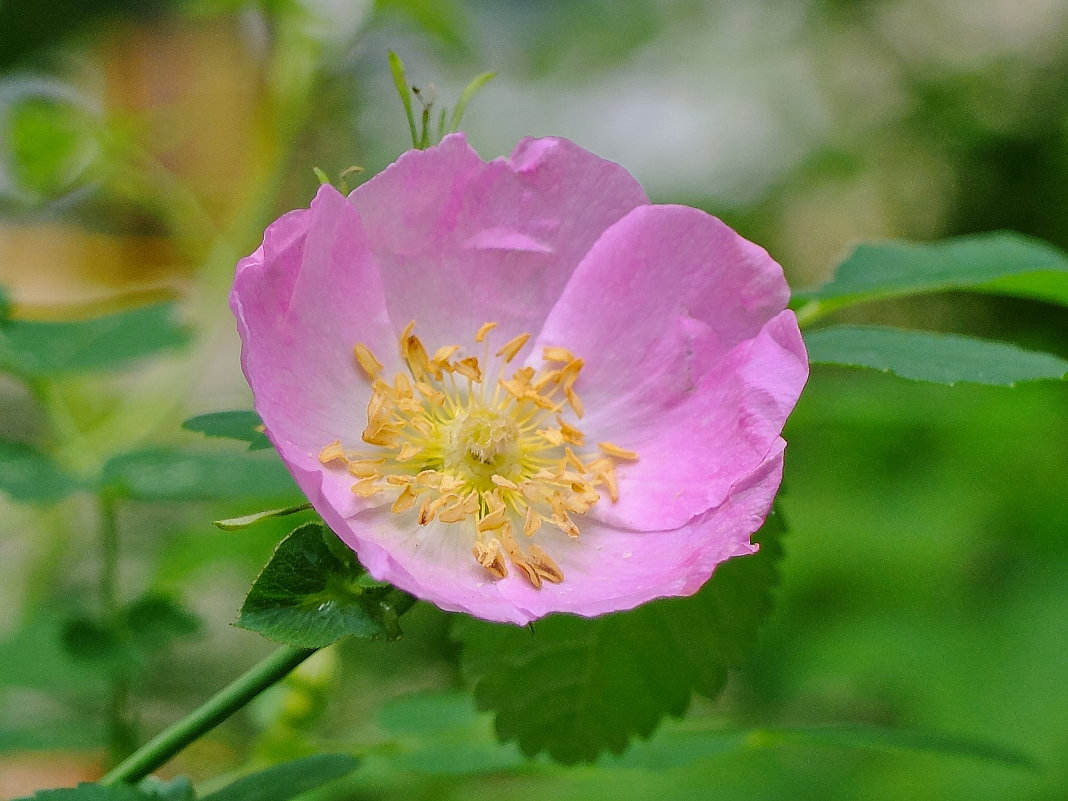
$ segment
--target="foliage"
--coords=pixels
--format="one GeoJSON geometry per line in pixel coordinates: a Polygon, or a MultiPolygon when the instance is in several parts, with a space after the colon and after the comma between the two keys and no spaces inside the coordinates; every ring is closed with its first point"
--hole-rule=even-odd
{"type": "Polygon", "coordinates": [[[888,24],[874,4],[811,2],[788,24],[759,4],[736,10],[684,2],[501,4],[375,1],[371,42],[406,39],[412,62],[431,75],[413,32],[432,41],[445,81],[497,63],[507,75],[507,96],[532,89],[535,118],[476,104],[473,139],[490,142],[513,123],[569,132],[557,109],[576,109],[587,122],[571,135],[609,141],[618,153],[679,150],[704,181],[703,152],[663,146],[663,132],[633,122],[653,113],[685,141],[676,101],[699,115],[738,91],[745,111],[703,133],[702,148],[719,153],[723,134],[751,118],[765,124],[759,79],[788,28],[782,63],[832,71],[834,87],[887,81],[872,104],[783,87],[829,116],[814,133],[804,119],[788,120],[806,154],[728,206],[711,188],[694,203],[738,220],[792,271],[827,266],[795,263],[874,230],[902,238],[856,245],[824,285],[794,293],[814,376],[788,431],[786,511],[793,527],[785,560],[778,514],[763,528],[761,553],[725,564],[698,594],[595,619],[552,617],[519,629],[438,612],[373,579],[322,522],[288,517],[308,510],[253,411],[219,411],[182,420],[194,408],[242,408],[206,363],[221,354],[222,284],[275,209],[306,201],[309,158],[377,166],[400,149],[398,140],[376,141],[376,85],[395,85],[416,148],[460,128],[470,99],[493,75],[481,73],[443,110],[428,83],[416,93],[399,56],[369,67],[368,46],[328,49],[302,21],[317,11],[302,0],[241,3],[21,2],[0,5],[0,200],[6,213],[0,237],[20,258],[9,279],[46,278],[63,252],[31,253],[16,238],[23,230],[74,228],[93,241],[165,240],[183,261],[162,284],[151,283],[156,264],[139,250],[125,269],[150,283],[109,287],[71,307],[62,296],[34,306],[21,285],[0,288],[0,366],[5,413],[0,425],[4,630],[0,635],[0,750],[6,767],[34,751],[59,765],[106,752],[113,762],[126,754],[116,731],[141,721],[143,741],[177,710],[193,709],[254,659],[254,633],[331,657],[278,682],[233,726],[168,770],[195,775],[38,791],[34,801],[284,801],[291,798],[694,798],[1062,798],[1068,785],[1060,749],[1065,736],[1065,520],[1064,310],[1068,305],[1068,225],[1064,214],[1065,58],[1020,20],[992,22],[998,57],[920,51],[948,9],[915,26],[888,24]],[[203,103],[202,138],[153,103],[185,94],[203,103]],[[195,58],[156,63],[184,46],[170,35],[196,17],[195,58]],[[950,307],[965,294],[985,299],[963,333],[950,307]],[[745,30],[760,31],[761,60],[745,64],[745,30]],[[257,39],[222,54],[215,48],[238,30],[257,39]],[[210,63],[211,91],[180,83],[210,63]],[[890,211],[874,221],[860,215],[873,196],[890,211]],[[712,19],[721,39],[686,38],[712,19]],[[862,66],[839,68],[843,52],[865,52],[862,66]],[[295,686],[317,687],[315,710],[295,686]],[[1028,34],[1045,44],[1020,58],[1028,34]],[[208,769],[241,776],[200,781],[208,769]],[[242,147],[221,150],[232,128],[242,147]]]}
{"type": "Polygon", "coordinates": [[[534,623],[531,630],[482,622],[467,617],[458,621],[457,635],[464,647],[463,666],[474,682],[479,706],[495,711],[497,732],[503,740],[515,740],[528,756],[544,751],[565,764],[596,759],[604,750],[620,754],[635,735],[648,738],[664,715],[683,715],[694,692],[712,698],[719,694],[726,682],[728,668],[740,665],[754,639],[757,627],[771,607],[771,592],[777,580],[777,562],[782,552],[779,540],[784,530],[780,517],[774,515],[755,538],[762,545],[759,554],[720,565],[707,584],[693,597],[654,601],[635,610],[589,618],[555,615],[534,623]]]}
{"type": "Polygon", "coordinates": [[[280,543],[271,559],[254,583],[241,609],[237,625],[290,645],[309,648],[325,647],[348,635],[367,638],[397,638],[400,634],[399,617],[412,606],[413,599],[389,585],[374,581],[363,570],[352,551],[340,543],[335,535],[323,524],[309,523],[296,529],[280,543]]]}

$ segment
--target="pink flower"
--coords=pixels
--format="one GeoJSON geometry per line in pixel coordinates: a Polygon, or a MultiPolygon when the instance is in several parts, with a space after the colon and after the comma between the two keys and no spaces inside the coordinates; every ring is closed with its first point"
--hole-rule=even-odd
{"type": "Polygon", "coordinates": [[[521,624],[554,611],[596,615],[698,590],[721,561],[755,551],[749,537],[763,522],[781,479],[785,443],[779,435],[807,377],[807,360],[781,269],[767,253],[704,212],[683,206],[651,205],[630,174],[563,139],[524,139],[509,158],[483,163],[459,133],[428,150],[410,152],[346,197],[323,186],[308,209],[289,212],[267,228],[261,248],[238,264],[231,300],[243,343],[243,367],[268,434],[313,506],[375,576],[448,610],[521,624]]]}

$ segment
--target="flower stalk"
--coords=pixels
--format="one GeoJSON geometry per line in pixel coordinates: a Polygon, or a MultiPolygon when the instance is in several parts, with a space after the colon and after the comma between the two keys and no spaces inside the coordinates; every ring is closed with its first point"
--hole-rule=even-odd
{"type": "Polygon", "coordinates": [[[319,649],[286,646],[279,649],[209,699],[193,712],[170,726],[105,775],[99,783],[106,786],[124,783],[136,783],[167,762],[176,754],[227,719],[261,693],[281,680],[319,649]]]}

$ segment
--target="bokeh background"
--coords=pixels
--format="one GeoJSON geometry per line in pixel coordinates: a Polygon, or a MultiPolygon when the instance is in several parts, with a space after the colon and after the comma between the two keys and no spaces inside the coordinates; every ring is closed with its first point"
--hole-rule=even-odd
{"type": "MultiPolygon", "coordinates": [[[[470,105],[463,128],[484,158],[507,154],[522,135],[562,135],[631,169],[657,202],[683,202],[709,210],[770,250],[796,287],[820,283],[853,243],[880,238],[923,240],[1005,227],[1068,247],[1068,6],[1046,0],[381,0],[139,1],[3,0],[0,7],[0,277],[16,320],[71,320],[174,298],[193,337],[183,349],[106,375],[75,375],[39,388],[0,375],[0,437],[45,449],[72,471],[89,473],[114,453],[149,442],[190,443],[179,422],[196,413],[249,407],[225,296],[235,260],[255,248],[266,224],[281,212],[307,204],[317,185],[313,165],[334,176],[355,165],[371,176],[408,146],[407,128],[388,70],[386,50],[398,50],[425,96],[450,106],[475,73],[499,73],[470,105]]],[[[366,768],[331,799],[727,798],[732,799],[1064,799],[1068,788],[1068,389],[1053,383],[1005,389],[933,387],[843,370],[817,369],[787,430],[789,448],[783,510],[790,527],[777,606],[750,661],[716,702],[695,701],[692,714],[745,726],[853,721],[968,734],[1023,749],[1045,766],[1037,772],[947,756],[791,747],[741,749],[662,771],[626,765],[562,768],[493,747],[490,724],[457,695],[454,720],[422,719],[411,694],[459,687],[445,616],[422,606],[410,615],[401,643],[346,643],[321,655],[285,684],[178,758],[166,771],[207,781],[249,763],[347,747],[369,754],[366,768]],[[374,750],[398,735],[424,758],[404,760],[374,750]]],[[[62,650],[63,622],[97,605],[99,512],[90,497],[77,494],[54,505],[21,505],[0,497],[0,798],[98,776],[106,760],[104,669],[62,650]]],[[[258,508],[237,499],[196,504],[134,503],[119,509],[121,593],[165,590],[201,622],[139,664],[125,698],[141,738],[184,713],[271,647],[229,625],[248,585],[286,528],[281,524],[222,534],[209,521],[258,508]]],[[[983,334],[1068,356],[1066,312],[1038,303],[948,295],[854,309],[851,319],[983,334]]]]}

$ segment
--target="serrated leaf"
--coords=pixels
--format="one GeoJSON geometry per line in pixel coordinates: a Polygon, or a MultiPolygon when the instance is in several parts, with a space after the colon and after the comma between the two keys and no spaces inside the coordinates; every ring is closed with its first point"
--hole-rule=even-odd
{"type": "Polygon", "coordinates": [[[17,502],[37,504],[50,504],[58,501],[80,488],[79,483],[55,463],[51,458],[31,447],[23,444],[0,441],[0,492],[4,492],[17,502]]]}
{"type": "Polygon", "coordinates": [[[242,607],[236,625],[254,631],[279,642],[300,647],[323,647],[349,635],[365,638],[394,638],[399,635],[398,617],[414,603],[412,598],[390,586],[370,580],[352,552],[340,542],[330,529],[319,523],[307,523],[297,528],[280,543],[270,561],[253,585],[242,607]]]}
{"type": "Polygon", "coordinates": [[[151,448],[115,456],[105,464],[102,475],[104,486],[122,497],[135,500],[154,501],[232,499],[243,497],[282,499],[296,497],[300,495],[290,475],[275,454],[251,455],[245,452],[215,451],[208,452],[190,451],[174,448],[151,448]]]}
{"type": "Polygon", "coordinates": [[[515,741],[528,756],[543,752],[566,764],[593,760],[604,751],[622,752],[635,736],[648,737],[665,715],[682,715],[694,692],[713,698],[726,682],[728,668],[740,664],[753,643],[759,623],[771,608],[771,591],[778,579],[777,562],[780,557],[781,517],[772,516],[755,539],[761,543],[761,552],[719,565],[711,580],[693,597],[658,600],[634,610],[589,619],[560,614],[535,622],[533,631],[466,618],[458,618],[454,633],[463,646],[462,667],[475,684],[475,697],[480,707],[494,711],[497,734],[504,741],[515,741]]]}
{"type": "Polygon", "coordinates": [[[49,801],[153,801],[153,797],[134,787],[127,785],[106,786],[92,783],[82,783],[72,788],[45,789],[32,795],[16,801],[49,801]]]}
{"type": "Polygon", "coordinates": [[[360,761],[353,756],[342,754],[323,754],[285,762],[245,776],[219,790],[204,797],[200,801],[284,801],[343,777],[357,769],[360,761]]]}
{"type": "Polygon", "coordinates": [[[1049,354],[1022,350],[1012,345],[962,336],[870,326],[833,326],[811,332],[805,336],[810,362],[868,368],[890,373],[908,379],[952,385],[961,382],[1007,386],[1026,381],[1063,378],[1068,372],[1068,361],[1049,354]]]}
{"type": "Polygon", "coordinates": [[[894,242],[860,245],[838,266],[832,280],[818,288],[797,293],[799,298],[819,301],[831,308],[872,300],[948,290],[968,290],[1027,297],[1068,306],[1068,254],[1043,241],[1011,232],[993,232],[925,244],[894,242]]]}
{"type": "Polygon", "coordinates": [[[134,360],[183,345],[189,338],[188,331],[176,320],[176,305],[168,302],[156,304],[76,322],[45,322],[6,320],[0,330],[0,366],[24,375],[37,376],[115,368],[123,366],[134,360]]]}
{"type": "Polygon", "coordinates": [[[201,433],[210,437],[218,437],[238,440],[248,443],[248,450],[256,450],[270,448],[271,444],[264,432],[263,426],[258,414],[252,411],[224,411],[195,416],[183,422],[182,427],[188,430],[201,433]]]}

